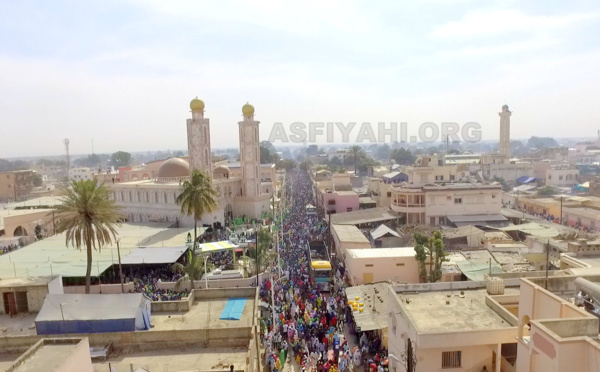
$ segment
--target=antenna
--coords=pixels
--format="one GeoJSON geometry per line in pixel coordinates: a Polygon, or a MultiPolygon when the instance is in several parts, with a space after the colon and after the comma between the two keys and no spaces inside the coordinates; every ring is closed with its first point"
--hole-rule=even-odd
{"type": "Polygon", "coordinates": [[[62,142],[64,142],[66,153],[66,169],[67,177],[69,176],[70,164],[69,146],[70,142],[68,138],[67,138],[62,142]]]}
{"type": "Polygon", "coordinates": [[[91,139],[92,154],[94,154],[94,141],[95,140],[91,139]]]}

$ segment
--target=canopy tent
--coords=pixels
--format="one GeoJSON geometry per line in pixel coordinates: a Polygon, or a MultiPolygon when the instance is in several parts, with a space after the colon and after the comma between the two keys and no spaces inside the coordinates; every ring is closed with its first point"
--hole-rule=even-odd
{"type": "Polygon", "coordinates": [[[222,241],[218,242],[214,242],[201,244],[197,247],[197,253],[203,253],[221,251],[229,249],[235,249],[239,247],[239,246],[229,241],[222,241]]]}
{"type": "Polygon", "coordinates": [[[179,259],[187,249],[187,247],[164,247],[160,248],[138,248],[130,254],[122,259],[122,264],[164,264],[177,262],[179,259]]]}
{"type": "Polygon", "coordinates": [[[580,184],[578,185],[573,188],[575,190],[573,191],[585,192],[589,191],[589,182],[584,182],[586,183],[580,184]]]}
{"type": "Polygon", "coordinates": [[[382,224],[370,232],[372,239],[378,239],[385,236],[390,236],[401,237],[399,233],[395,231],[383,224],[382,224]]]}
{"type": "Polygon", "coordinates": [[[469,280],[474,281],[483,281],[485,274],[494,274],[503,273],[501,266],[496,263],[492,263],[490,268],[490,265],[485,263],[474,263],[471,261],[456,262],[456,264],[460,270],[469,280]]]}
{"type": "Polygon", "coordinates": [[[98,333],[111,332],[132,332],[138,330],[148,330],[151,326],[150,322],[151,310],[150,301],[140,293],[132,294],[50,294],[46,295],[43,305],[35,320],[37,335],[54,334],[98,333]]]}

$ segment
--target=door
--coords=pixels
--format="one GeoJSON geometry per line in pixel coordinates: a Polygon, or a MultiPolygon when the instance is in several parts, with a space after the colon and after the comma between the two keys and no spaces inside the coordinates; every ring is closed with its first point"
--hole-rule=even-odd
{"type": "Polygon", "coordinates": [[[373,273],[363,273],[363,284],[372,283],[373,281],[373,273]]]}
{"type": "Polygon", "coordinates": [[[29,311],[28,306],[27,292],[26,292],[20,291],[22,292],[16,292],[16,309],[18,313],[24,312],[28,312],[29,311]]]}
{"type": "Polygon", "coordinates": [[[3,293],[3,298],[5,306],[5,313],[10,315],[12,318],[12,316],[17,314],[16,303],[14,293],[10,292],[7,292],[3,293]]]}

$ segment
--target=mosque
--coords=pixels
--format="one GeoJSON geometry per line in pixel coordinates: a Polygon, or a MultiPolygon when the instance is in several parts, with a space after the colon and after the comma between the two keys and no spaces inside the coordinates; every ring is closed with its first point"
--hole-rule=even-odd
{"type": "Polygon", "coordinates": [[[240,162],[228,163],[224,161],[212,163],[209,119],[205,117],[205,103],[196,97],[190,102],[191,118],[187,120],[188,157],[175,157],[145,164],[139,167],[119,170],[121,182],[107,183],[111,188],[113,198],[122,209],[129,222],[178,222],[184,225],[193,225],[193,218],[180,214],[180,208],[175,201],[181,190],[182,183],[188,179],[192,170],[199,170],[210,176],[218,197],[216,210],[203,216],[199,223],[214,225],[241,216],[256,218],[271,210],[271,202],[276,186],[276,173],[275,164],[260,164],[259,121],[254,120],[254,107],[247,103],[242,108],[242,119],[239,123],[239,142],[240,162]]]}

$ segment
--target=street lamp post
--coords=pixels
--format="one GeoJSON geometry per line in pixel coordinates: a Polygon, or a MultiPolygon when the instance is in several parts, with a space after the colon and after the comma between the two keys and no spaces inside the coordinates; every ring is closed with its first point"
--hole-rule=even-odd
{"type": "Polygon", "coordinates": [[[205,281],[205,289],[208,289],[208,284],[207,267],[207,261],[209,257],[208,253],[204,258],[205,274],[204,273],[205,281]]]}

